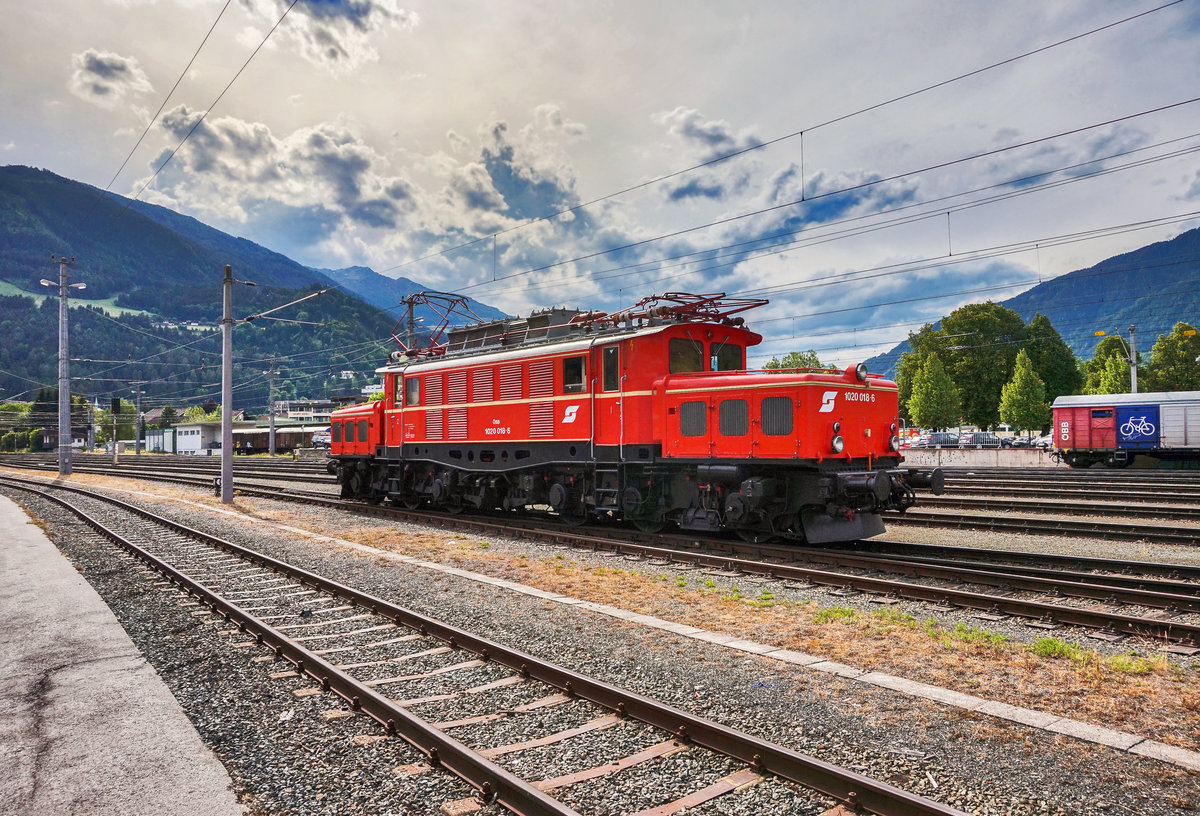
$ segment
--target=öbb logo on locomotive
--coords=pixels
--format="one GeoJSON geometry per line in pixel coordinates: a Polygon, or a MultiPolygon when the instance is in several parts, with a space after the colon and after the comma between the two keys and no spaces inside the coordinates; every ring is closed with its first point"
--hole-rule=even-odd
{"type": "Polygon", "coordinates": [[[869,374],[862,363],[844,369],[747,371],[745,353],[763,339],[735,315],[767,302],[723,295],[672,293],[651,297],[620,313],[551,309],[522,318],[480,322],[457,296],[423,292],[420,302],[445,309],[442,325],[466,324],[432,334],[422,347],[393,333],[401,349],[376,371],[384,380],[384,399],[335,411],[331,447],[343,497],[460,512],[543,512],[570,524],[626,521],[646,530],[728,531],[755,542],[775,538],[816,543],[858,539],[882,533],[884,512],[902,512],[915,503],[914,488],[943,489],[941,470],[901,468],[897,387],[893,381],[869,374]]]}

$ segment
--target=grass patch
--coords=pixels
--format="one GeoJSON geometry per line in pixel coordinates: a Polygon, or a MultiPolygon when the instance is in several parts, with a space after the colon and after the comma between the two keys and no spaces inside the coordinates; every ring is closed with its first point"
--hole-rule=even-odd
{"type": "Polygon", "coordinates": [[[850,620],[856,617],[858,613],[853,609],[845,607],[829,607],[818,610],[814,615],[813,620],[815,624],[823,624],[840,620],[850,620]]]}
{"type": "Polygon", "coordinates": [[[1035,654],[1041,657],[1055,659],[1070,659],[1077,662],[1082,651],[1079,647],[1056,638],[1050,637],[1039,637],[1033,644],[1032,649],[1035,654]]]}

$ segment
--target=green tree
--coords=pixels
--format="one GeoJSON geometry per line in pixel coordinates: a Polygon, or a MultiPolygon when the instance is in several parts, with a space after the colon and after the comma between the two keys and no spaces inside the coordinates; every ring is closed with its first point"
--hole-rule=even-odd
{"type": "Polygon", "coordinates": [[[1147,391],[1200,391],[1200,335],[1195,328],[1185,322],[1177,322],[1170,333],[1161,335],[1151,350],[1150,363],[1144,368],[1144,380],[1139,376],[1139,387],[1147,391]]]}
{"type": "Polygon", "coordinates": [[[1084,383],[1078,360],[1047,317],[1038,312],[1031,321],[1027,330],[1027,338],[1024,348],[1032,364],[1033,369],[1044,384],[1046,403],[1052,403],[1058,396],[1079,394],[1084,383]]]}
{"type": "Polygon", "coordinates": [[[1010,309],[989,301],[983,304],[969,304],[954,311],[943,320],[940,331],[944,339],[952,342],[944,350],[946,370],[957,386],[961,395],[963,417],[970,423],[980,428],[989,428],[998,424],[1000,392],[1011,376],[1017,353],[1026,338],[1026,327],[1020,315],[1010,309]]]}
{"type": "Polygon", "coordinates": [[[1002,389],[999,413],[1001,420],[1017,429],[1029,431],[1035,429],[1041,430],[1050,420],[1050,408],[1047,402],[1045,385],[1035,370],[1029,354],[1023,349],[1016,358],[1013,377],[1002,389]]]}
{"type": "Polygon", "coordinates": [[[781,360],[773,356],[770,361],[763,366],[764,370],[796,369],[824,369],[829,367],[822,364],[814,350],[810,349],[803,352],[788,352],[781,360]]]}
{"type": "Polygon", "coordinates": [[[1125,342],[1120,336],[1114,335],[1102,339],[1097,345],[1092,358],[1081,365],[1081,373],[1084,378],[1083,390],[1085,394],[1120,393],[1129,391],[1127,349],[1125,342]],[[1104,376],[1111,358],[1119,358],[1125,361],[1125,376],[1126,384],[1123,389],[1115,390],[1103,390],[1101,381],[1104,376]]]}
{"type": "Polygon", "coordinates": [[[947,373],[937,353],[929,353],[924,364],[914,378],[909,406],[912,420],[917,426],[938,430],[958,423],[961,412],[961,402],[959,392],[952,379],[947,373]]]}
{"type": "Polygon", "coordinates": [[[178,420],[178,414],[173,405],[168,403],[162,410],[158,424],[158,427],[162,429],[170,429],[178,420]]]}
{"type": "Polygon", "coordinates": [[[1129,362],[1122,356],[1109,356],[1105,362],[1104,370],[1101,372],[1098,383],[1098,390],[1094,393],[1103,394],[1116,394],[1131,393],[1131,382],[1129,362]]]}
{"type": "Polygon", "coordinates": [[[10,430],[27,427],[29,415],[33,403],[8,401],[0,404],[0,429],[10,430]]]}
{"type": "Polygon", "coordinates": [[[183,416],[187,422],[197,422],[205,420],[206,411],[202,406],[196,405],[192,405],[185,409],[183,416]]]}
{"type": "Polygon", "coordinates": [[[945,344],[939,332],[933,328],[932,324],[926,324],[916,333],[909,332],[908,342],[911,349],[903,354],[897,364],[897,377],[900,416],[909,421],[916,423],[908,409],[915,379],[922,368],[928,355],[939,350],[945,344]]]}

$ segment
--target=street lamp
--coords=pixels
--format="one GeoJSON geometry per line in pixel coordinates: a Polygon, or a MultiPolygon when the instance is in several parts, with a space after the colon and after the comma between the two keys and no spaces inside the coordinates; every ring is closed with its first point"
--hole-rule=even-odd
{"type": "MultiPolygon", "coordinates": [[[[1127,343],[1119,333],[1112,336],[1121,341],[1125,348],[1127,354],[1130,367],[1131,389],[1132,394],[1138,394],[1137,377],[1136,334],[1136,325],[1130,325],[1129,328],[1130,339],[1127,343]]],[[[1094,331],[1094,336],[1101,337],[1107,335],[1105,330],[1094,331]]]]}
{"type": "Polygon", "coordinates": [[[58,405],[59,410],[58,429],[58,453],[59,475],[63,476],[71,474],[71,442],[69,372],[68,299],[70,289],[85,289],[87,284],[82,283],[68,284],[67,267],[73,264],[75,259],[57,258],[51,254],[51,260],[59,264],[58,283],[45,279],[40,280],[41,285],[52,287],[58,285],[60,302],[59,311],[58,405]]]}

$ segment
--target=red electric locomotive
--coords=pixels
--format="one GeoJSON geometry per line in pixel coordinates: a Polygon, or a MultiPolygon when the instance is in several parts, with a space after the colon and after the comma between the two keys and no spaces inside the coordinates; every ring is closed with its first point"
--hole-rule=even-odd
{"type": "Polygon", "coordinates": [[[942,490],[941,472],[900,469],[897,387],[893,382],[868,375],[863,364],[841,371],[745,371],[746,349],[763,339],[732,315],[767,301],[672,293],[644,300],[628,312],[612,314],[549,310],[522,320],[504,320],[452,329],[446,342],[415,352],[410,342],[381,369],[386,395],[377,402],[342,409],[333,413],[331,446],[344,496],[461,512],[544,508],[573,524],[599,518],[625,518],[646,531],[673,525],[685,530],[734,532],[751,541],[779,537],[813,543],[859,539],[883,532],[882,511],[903,511],[914,503],[913,486],[942,490]]]}

